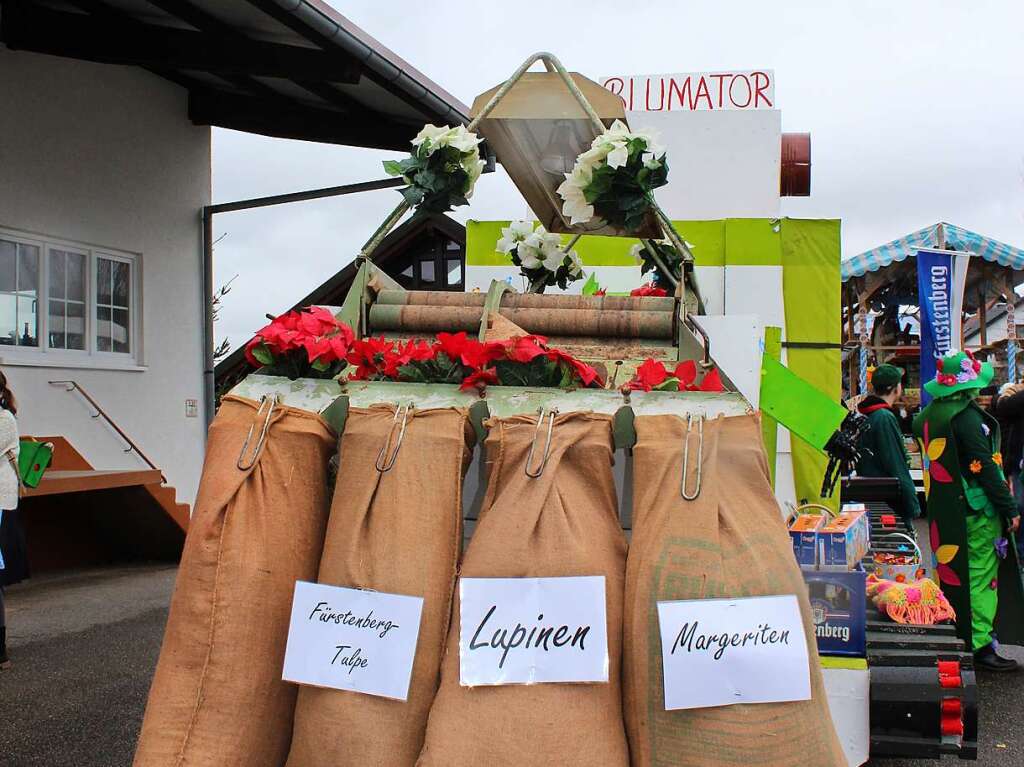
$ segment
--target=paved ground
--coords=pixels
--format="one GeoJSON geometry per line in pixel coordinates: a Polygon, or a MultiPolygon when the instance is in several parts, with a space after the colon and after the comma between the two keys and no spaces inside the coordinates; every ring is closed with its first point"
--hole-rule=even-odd
{"type": "MultiPolygon", "coordinates": [[[[161,566],[100,571],[31,582],[8,590],[8,618],[13,669],[0,673],[0,767],[129,767],[153,668],[159,651],[175,569],[161,566]]],[[[981,755],[977,764],[986,767],[1021,767],[1024,763],[1024,728],[1020,712],[1024,705],[1024,675],[981,678],[981,755]]],[[[928,767],[933,761],[874,761],[870,767],[928,767]]],[[[1022,648],[1011,648],[1011,654],[1024,661],[1022,648]]]]}

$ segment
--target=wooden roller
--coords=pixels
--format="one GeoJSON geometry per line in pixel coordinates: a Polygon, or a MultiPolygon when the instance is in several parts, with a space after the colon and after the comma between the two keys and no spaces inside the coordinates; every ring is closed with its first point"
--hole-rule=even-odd
{"type": "MultiPolygon", "coordinates": [[[[535,309],[610,310],[623,311],[656,311],[673,312],[676,299],[670,297],[591,296],[573,295],[556,295],[505,293],[500,302],[502,308],[535,309]]],[[[469,293],[438,291],[419,291],[383,290],[377,295],[376,304],[415,306],[419,305],[457,307],[484,307],[486,298],[486,293],[469,293]]]]}
{"type": "MultiPolygon", "coordinates": [[[[499,313],[527,332],[545,335],[628,338],[669,339],[673,337],[674,312],[670,311],[631,311],[604,309],[518,308],[501,306],[499,313]]],[[[370,333],[397,331],[408,333],[426,333],[467,331],[474,332],[480,328],[484,307],[432,305],[401,305],[376,303],[369,308],[370,333]]]]}

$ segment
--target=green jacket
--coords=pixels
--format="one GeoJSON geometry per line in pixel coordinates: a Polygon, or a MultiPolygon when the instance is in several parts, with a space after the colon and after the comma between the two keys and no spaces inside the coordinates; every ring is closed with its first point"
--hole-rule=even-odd
{"type": "MultiPolygon", "coordinates": [[[[982,515],[1003,520],[1004,535],[1007,539],[1006,557],[998,562],[998,576],[993,582],[998,594],[998,610],[995,617],[996,634],[1002,643],[1024,644],[1024,595],[1013,536],[1005,531],[1005,522],[1017,513],[995,455],[999,449],[999,423],[979,407],[970,392],[961,392],[932,400],[913,421],[915,435],[921,443],[927,472],[925,481],[931,548],[937,559],[936,572],[941,587],[957,614],[957,633],[970,647],[972,640],[970,561],[985,552],[972,552],[968,542],[967,518],[982,515]]],[[[995,544],[993,539],[980,544],[986,548],[995,544]]]]}
{"type": "Polygon", "coordinates": [[[899,507],[894,509],[908,524],[921,513],[916,491],[909,470],[909,458],[901,429],[894,413],[881,398],[873,395],[864,399],[858,407],[859,411],[867,417],[870,427],[862,434],[860,442],[861,456],[856,468],[858,475],[866,477],[892,477],[899,481],[899,507]]]}

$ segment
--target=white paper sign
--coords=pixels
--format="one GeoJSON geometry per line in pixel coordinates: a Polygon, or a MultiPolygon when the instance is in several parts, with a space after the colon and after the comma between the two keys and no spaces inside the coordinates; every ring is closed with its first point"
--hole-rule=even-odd
{"type": "Polygon", "coordinates": [[[296,581],[282,679],[302,684],[353,691],[402,700],[407,698],[418,635],[423,602],[421,598],[296,581]]]}
{"type": "Polygon", "coordinates": [[[662,648],[666,710],[698,708],[735,704],[808,700],[811,696],[807,642],[797,600],[792,594],[768,597],[657,602],[662,648]]]}
{"type": "Polygon", "coordinates": [[[460,582],[460,683],[465,686],[565,682],[608,682],[608,666],[605,583],[604,576],[540,578],[463,578],[460,582]]]}

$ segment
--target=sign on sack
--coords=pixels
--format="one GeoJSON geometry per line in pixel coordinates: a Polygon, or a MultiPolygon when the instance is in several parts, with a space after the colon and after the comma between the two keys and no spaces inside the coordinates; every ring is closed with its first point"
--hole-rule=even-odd
{"type": "Polygon", "coordinates": [[[811,697],[808,648],[798,602],[794,595],[737,599],[715,599],[657,602],[662,648],[666,710],[700,708],[745,703],[762,703],[807,700],[811,697]]]}
{"type": "Polygon", "coordinates": [[[460,584],[460,683],[464,686],[569,682],[608,682],[608,664],[605,583],[604,575],[578,577],[524,578],[462,578],[460,584]]]}
{"type": "Polygon", "coordinates": [[[418,635],[423,602],[422,598],[296,581],[283,673],[283,680],[309,685],[352,691],[402,700],[407,698],[418,635]]]}

